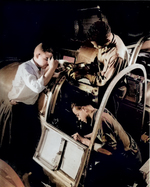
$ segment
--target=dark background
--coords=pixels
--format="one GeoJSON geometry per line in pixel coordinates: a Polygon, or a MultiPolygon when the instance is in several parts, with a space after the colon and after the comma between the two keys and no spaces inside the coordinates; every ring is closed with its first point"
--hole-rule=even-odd
{"type": "Polygon", "coordinates": [[[77,16],[77,11],[78,9],[95,7],[99,5],[103,14],[106,16],[112,29],[112,32],[119,35],[122,39],[126,45],[131,44],[138,40],[142,36],[149,33],[150,29],[150,1],[83,1],[55,1],[39,0],[35,1],[29,0],[23,1],[1,1],[0,6],[0,60],[14,60],[18,59],[25,60],[33,57],[33,53],[34,47],[38,44],[43,40],[55,41],[59,41],[59,45],[62,47],[73,49],[73,45],[70,45],[69,40],[74,37],[74,21],[77,16]]]}

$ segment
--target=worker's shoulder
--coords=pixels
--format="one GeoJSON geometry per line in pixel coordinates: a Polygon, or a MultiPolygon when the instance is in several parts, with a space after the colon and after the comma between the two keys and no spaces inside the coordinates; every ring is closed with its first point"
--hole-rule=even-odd
{"type": "Polygon", "coordinates": [[[24,70],[34,69],[34,66],[37,66],[33,63],[31,62],[33,61],[29,60],[27,61],[26,61],[22,63],[19,65],[19,69],[24,70]]]}
{"type": "Polygon", "coordinates": [[[127,48],[124,43],[122,39],[117,35],[116,36],[115,34],[114,39],[116,46],[116,53],[118,57],[124,58],[125,54],[126,52],[127,54],[127,48]]]}

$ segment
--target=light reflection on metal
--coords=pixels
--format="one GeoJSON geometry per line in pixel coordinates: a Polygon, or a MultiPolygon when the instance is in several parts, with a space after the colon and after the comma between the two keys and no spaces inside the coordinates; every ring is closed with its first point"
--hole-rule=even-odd
{"type": "Polygon", "coordinates": [[[144,42],[148,39],[150,39],[150,38],[149,34],[148,36],[143,37],[139,40],[135,46],[135,47],[132,53],[131,57],[129,61],[129,66],[136,63],[137,58],[140,50],[144,42]]]}

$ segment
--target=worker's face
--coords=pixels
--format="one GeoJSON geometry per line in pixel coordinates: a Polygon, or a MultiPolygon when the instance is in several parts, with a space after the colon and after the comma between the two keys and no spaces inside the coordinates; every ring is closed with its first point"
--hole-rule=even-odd
{"type": "Polygon", "coordinates": [[[39,54],[38,53],[37,61],[36,59],[38,66],[39,64],[39,67],[43,68],[41,69],[46,69],[46,68],[48,65],[48,59],[52,57],[54,55],[52,53],[48,52],[43,52],[39,54]]]}
{"type": "Polygon", "coordinates": [[[73,107],[72,112],[73,110],[73,112],[76,116],[78,119],[79,120],[83,121],[83,122],[87,123],[87,118],[88,120],[89,116],[88,112],[84,106],[80,109],[76,108],[78,107],[73,107]]]}

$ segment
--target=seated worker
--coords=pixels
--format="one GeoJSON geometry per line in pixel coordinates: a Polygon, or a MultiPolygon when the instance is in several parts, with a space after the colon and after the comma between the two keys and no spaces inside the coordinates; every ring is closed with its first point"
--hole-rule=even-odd
{"type": "MultiPolygon", "coordinates": [[[[88,171],[87,170],[87,175],[85,181],[85,187],[92,187],[90,186],[99,187],[97,186],[104,187],[122,187],[128,185],[132,185],[137,178],[143,182],[143,177],[139,170],[142,162],[141,158],[141,154],[139,149],[136,143],[129,133],[127,133],[111,113],[105,108],[102,117],[102,124],[99,128],[97,136],[101,143],[94,143],[93,147],[94,151],[91,154],[88,171]]],[[[81,102],[72,103],[71,107],[74,114],[77,116],[78,120],[84,121],[86,124],[90,118],[90,123],[93,128],[95,121],[97,117],[97,109],[90,104],[82,100],[81,102]]],[[[76,140],[88,146],[89,146],[92,133],[84,136],[84,137],[80,136],[78,132],[71,136],[76,140]]]]}
{"type": "Polygon", "coordinates": [[[8,97],[12,105],[12,115],[11,138],[11,146],[10,153],[12,162],[15,162],[15,166],[17,166],[23,172],[31,172],[32,158],[34,154],[37,144],[40,138],[41,132],[41,125],[39,117],[37,101],[39,95],[45,88],[45,87],[49,82],[53,76],[58,65],[58,61],[54,60],[53,53],[54,53],[53,49],[44,43],[41,43],[35,47],[34,53],[34,57],[30,60],[23,63],[19,65],[18,69],[12,84],[12,90],[8,93],[8,97]]]}
{"type": "MultiPolygon", "coordinates": [[[[87,40],[83,46],[79,49],[79,53],[77,57],[77,62],[75,63],[83,63],[87,64],[91,63],[90,68],[85,67],[86,70],[85,73],[80,75],[79,71],[72,73],[72,77],[77,79],[85,77],[89,80],[92,85],[100,86],[104,86],[107,82],[113,78],[114,78],[114,76],[128,65],[128,54],[127,49],[123,42],[119,36],[111,32],[111,28],[108,23],[107,18],[106,20],[100,21],[95,22],[89,29],[87,33],[87,40]],[[94,59],[94,55],[96,59],[90,62],[89,61],[89,60],[94,59]]],[[[81,73],[85,72],[82,69],[81,73]]]]}

